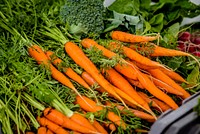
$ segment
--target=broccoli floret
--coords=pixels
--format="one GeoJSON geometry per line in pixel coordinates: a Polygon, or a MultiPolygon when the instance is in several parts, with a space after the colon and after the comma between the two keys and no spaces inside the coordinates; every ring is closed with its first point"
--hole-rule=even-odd
{"type": "Polygon", "coordinates": [[[61,9],[61,13],[60,13],[62,20],[70,26],[69,31],[74,34],[81,34],[83,33],[89,35],[97,35],[101,33],[104,29],[103,15],[105,10],[104,6],[103,5],[103,0],[67,0],[65,4],[61,9]]]}

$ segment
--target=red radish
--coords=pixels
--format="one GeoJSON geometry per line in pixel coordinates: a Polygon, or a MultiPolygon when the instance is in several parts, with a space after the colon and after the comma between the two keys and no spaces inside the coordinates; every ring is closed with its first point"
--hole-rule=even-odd
{"type": "Polygon", "coordinates": [[[180,34],[178,38],[179,40],[184,41],[189,41],[191,37],[191,34],[188,32],[184,32],[180,33],[180,34]]]}
{"type": "Polygon", "coordinates": [[[198,45],[200,45],[200,36],[198,37],[196,37],[193,42],[194,43],[198,45]]]}
{"type": "Polygon", "coordinates": [[[192,44],[194,43],[189,43],[187,47],[187,51],[193,53],[191,52],[200,51],[200,45],[192,44]]]}
{"type": "Polygon", "coordinates": [[[178,41],[178,46],[176,47],[180,50],[185,52],[187,48],[186,42],[185,44],[183,41],[178,41]]]}
{"type": "Polygon", "coordinates": [[[196,51],[191,54],[194,54],[196,56],[200,57],[200,51],[196,51]]]}

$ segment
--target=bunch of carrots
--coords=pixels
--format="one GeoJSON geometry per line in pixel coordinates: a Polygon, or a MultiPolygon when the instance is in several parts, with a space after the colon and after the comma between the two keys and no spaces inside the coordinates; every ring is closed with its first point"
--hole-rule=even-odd
{"type": "MultiPolygon", "coordinates": [[[[151,57],[164,56],[189,56],[195,59],[195,57],[187,53],[176,50],[169,49],[161,47],[152,42],[160,38],[157,36],[147,36],[135,35],[120,31],[113,31],[109,36],[113,39],[105,44],[88,38],[83,39],[78,43],[74,43],[73,41],[65,40],[60,41],[63,45],[66,53],[83,71],[79,74],[71,68],[63,66],[64,61],[57,56],[52,50],[44,50],[38,45],[33,45],[28,48],[29,55],[36,60],[38,64],[42,64],[50,71],[53,78],[69,88],[76,93],[76,100],[73,104],[78,104],[84,113],[91,112],[97,112],[107,108],[116,108],[124,114],[126,114],[127,110],[137,117],[145,120],[149,122],[154,122],[159,115],[154,112],[155,109],[161,113],[170,109],[176,110],[180,105],[170,96],[173,95],[183,100],[190,97],[190,93],[181,87],[181,83],[186,83],[188,82],[177,73],[166,66],[150,59],[151,57]],[[92,88],[95,84],[99,84],[96,90],[100,93],[106,92],[108,96],[116,100],[118,103],[111,101],[107,101],[106,103],[102,103],[96,98],[94,100],[82,94],[78,91],[70,80],[72,80],[78,83],[85,88],[94,93],[94,89],[92,88]],[[102,56],[109,60],[118,57],[118,62],[114,65],[108,68],[101,68],[95,64],[83,50],[94,48],[102,53],[102,56]],[[146,50],[145,44],[151,45],[152,52],[147,56],[141,55],[137,50],[146,50]]],[[[62,113],[51,108],[47,108],[44,112],[44,117],[37,118],[41,126],[38,130],[38,132],[55,133],[68,133],[69,129],[75,133],[108,133],[106,128],[105,130],[105,124],[100,123],[95,120],[92,122],[84,118],[87,123],[79,121],[71,123],[71,118],[66,118],[62,113]],[[61,119],[57,119],[59,115],[61,119]],[[65,126],[70,125],[70,128],[65,126]],[[52,128],[49,126],[55,126],[52,128]]],[[[127,123],[116,113],[111,110],[108,110],[106,117],[115,128],[115,125],[125,130],[127,129],[127,123]]],[[[60,40],[53,36],[49,36],[58,41],[60,40]]],[[[80,114],[76,117],[76,119],[81,119],[80,114]]],[[[110,129],[114,131],[116,128],[110,129]]],[[[49,33],[49,35],[54,33],[49,33]]]]}

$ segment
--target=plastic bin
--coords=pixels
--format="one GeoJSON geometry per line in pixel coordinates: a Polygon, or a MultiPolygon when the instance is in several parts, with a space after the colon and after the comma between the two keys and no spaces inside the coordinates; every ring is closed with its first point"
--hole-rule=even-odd
{"type": "Polygon", "coordinates": [[[200,118],[194,110],[194,107],[197,106],[198,102],[198,99],[200,99],[200,92],[197,92],[197,93],[188,98],[189,99],[184,100],[182,105],[176,110],[169,110],[163,113],[158,119],[151,127],[149,134],[200,134],[200,118]]]}

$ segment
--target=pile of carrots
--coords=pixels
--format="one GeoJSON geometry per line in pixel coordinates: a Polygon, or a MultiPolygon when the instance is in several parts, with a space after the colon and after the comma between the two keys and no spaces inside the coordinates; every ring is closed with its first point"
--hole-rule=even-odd
{"type": "MultiPolygon", "coordinates": [[[[120,31],[113,31],[109,36],[113,39],[107,44],[98,44],[98,42],[92,39],[86,38],[81,40],[80,43],[81,47],[72,41],[68,41],[64,44],[65,52],[78,66],[84,70],[81,74],[76,73],[72,68],[63,66],[63,61],[52,51],[48,50],[44,50],[38,45],[33,45],[28,48],[29,55],[35,59],[37,63],[45,65],[46,69],[49,69],[53,78],[74,91],[77,95],[74,104],[78,104],[84,113],[85,114],[77,114],[76,120],[72,121],[72,119],[65,116],[60,112],[54,109],[48,108],[44,111],[44,117],[39,117],[38,120],[41,126],[38,130],[38,134],[43,133],[43,134],[60,133],[69,133],[69,131],[73,131],[73,133],[100,133],[104,134],[108,133],[108,125],[99,122],[95,120],[94,121],[90,121],[82,117],[88,112],[97,112],[107,108],[116,108],[123,113],[126,114],[125,109],[130,111],[137,117],[145,120],[149,122],[154,122],[159,116],[153,111],[156,110],[161,113],[169,109],[176,110],[179,106],[171,96],[172,94],[183,100],[191,96],[188,92],[179,85],[182,83],[186,83],[188,82],[177,73],[166,66],[150,59],[151,57],[162,56],[190,56],[194,58],[193,56],[187,53],[176,50],[169,49],[161,47],[152,42],[160,38],[157,36],[147,36],[135,35],[120,31]],[[119,62],[114,66],[107,69],[97,67],[84,52],[83,49],[89,49],[91,48],[95,48],[103,53],[101,54],[108,59],[119,57],[119,62]],[[103,104],[97,99],[94,100],[84,95],[80,94],[71,81],[71,79],[90,91],[94,92],[92,87],[96,84],[100,85],[95,89],[100,93],[106,92],[112,98],[120,103],[109,101],[103,104]],[[146,50],[145,44],[150,44],[152,47],[152,52],[147,56],[143,56],[135,49],[146,50]],[[120,54],[125,57],[120,57],[120,54]],[[116,49],[119,53],[116,53],[116,49]]],[[[110,110],[108,110],[106,118],[111,122],[110,127],[111,132],[116,130],[115,125],[125,130],[127,129],[126,121],[123,121],[119,115],[110,110]]]]}

